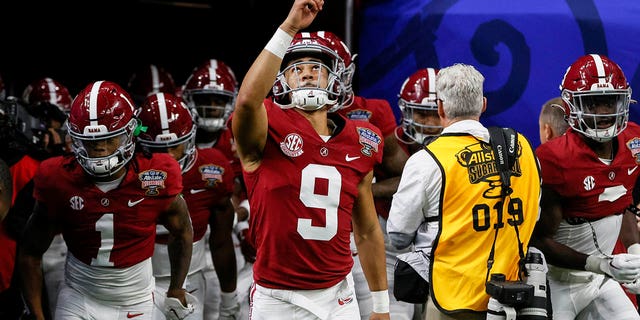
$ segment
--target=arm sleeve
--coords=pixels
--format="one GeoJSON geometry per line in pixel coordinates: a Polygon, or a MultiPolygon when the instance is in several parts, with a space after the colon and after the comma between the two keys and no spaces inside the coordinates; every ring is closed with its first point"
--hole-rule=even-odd
{"type": "Polygon", "coordinates": [[[387,225],[387,231],[393,245],[398,248],[404,248],[410,245],[419,226],[425,221],[425,217],[424,213],[428,204],[427,192],[433,178],[436,175],[431,168],[438,168],[434,165],[428,165],[434,160],[424,151],[419,151],[410,157],[405,165],[397,191],[393,197],[387,225]]]}

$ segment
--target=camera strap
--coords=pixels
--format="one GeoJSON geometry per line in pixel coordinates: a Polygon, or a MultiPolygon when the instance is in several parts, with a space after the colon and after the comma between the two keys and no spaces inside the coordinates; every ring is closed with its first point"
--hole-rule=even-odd
{"type": "MultiPolygon", "coordinates": [[[[506,205],[506,199],[513,191],[511,187],[510,180],[519,150],[518,135],[514,129],[497,127],[493,126],[488,128],[490,139],[490,144],[494,153],[494,158],[496,162],[497,168],[501,181],[501,198],[503,209],[506,205]]],[[[488,260],[487,261],[487,269],[486,280],[488,281],[490,275],[490,271],[494,262],[495,250],[495,245],[497,240],[498,228],[495,228],[495,234],[488,260]]],[[[513,224],[518,242],[518,249],[520,258],[519,267],[520,270],[525,270],[524,265],[524,254],[523,245],[520,239],[519,232],[517,224],[513,224]]]]}
{"type": "Polygon", "coordinates": [[[497,164],[497,168],[501,179],[502,197],[503,199],[512,193],[510,181],[513,167],[516,162],[516,157],[518,153],[518,138],[517,133],[514,129],[508,128],[502,128],[493,126],[488,128],[490,136],[490,143],[494,153],[494,158],[497,164]]]}

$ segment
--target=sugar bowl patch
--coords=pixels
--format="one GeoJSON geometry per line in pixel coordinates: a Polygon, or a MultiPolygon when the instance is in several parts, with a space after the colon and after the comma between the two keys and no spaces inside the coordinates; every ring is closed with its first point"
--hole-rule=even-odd
{"type": "Polygon", "coordinates": [[[640,138],[636,137],[632,138],[634,139],[629,140],[626,144],[631,153],[632,156],[637,164],[640,164],[640,138]]]}
{"type": "Polygon", "coordinates": [[[224,168],[216,165],[211,164],[207,164],[199,167],[199,171],[201,175],[202,180],[206,182],[206,187],[215,187],[218,183],[222,181],[223,179],[224,168]]]}
{"type": "Polygon", "coordinates": [[[361,150],[362,153],[367,156],[372,156],[372,151],[378,152],[379,146],[383,139],[374,131],[368,128],[364,127],[356,127],[359,137],[359,142],[363,147],[361,150]]]}
{"type": "Polygon", "coordinates": [[[151,169],[142,172],[138,174],[139,179],[141,182],[141,187],[147,190],[145,194],[149,196],[155,196],[159,194],[159,190],[165,188],[165,181],[167,178],[167,172],[163,171],[151,169]]]}

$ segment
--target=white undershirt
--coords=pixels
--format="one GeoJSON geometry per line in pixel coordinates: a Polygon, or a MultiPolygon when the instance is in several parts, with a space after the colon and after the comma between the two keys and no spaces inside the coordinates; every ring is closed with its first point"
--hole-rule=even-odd
{"type": "Polygon", "coordinates": [[[116,189],[122,181],[126,175],[127,174],[123,174],[122,176],[114,180],[110,181],[96,181],[95,183],[98,188],[103,192],[107,192],[116,189]]]}

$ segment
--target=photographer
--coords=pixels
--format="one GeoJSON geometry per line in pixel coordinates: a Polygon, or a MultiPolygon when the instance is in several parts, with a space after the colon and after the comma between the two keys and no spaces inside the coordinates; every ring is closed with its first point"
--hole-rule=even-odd
{"type": "Polygon", "coordinates": [[[17,98],[9,96],[4,100],[0,100],[0,150],[4,150],[0,155],[7,164],[11,173],[13,189],[13,196],[10,200],[10,209],[5,219],[0,224],[0,261],[4,262],[0,266],[0,305],[4,306],[0,311],[0,319],[17,319],[24,309],[24,305],[19,290],[17,281],[19,274],[18,270],[14,269],[16,254],[16,243],[32,210],[33,200],[32,194],[33,190],[32,179],[39,164],[46,156],[45,152],[32,143],[31,128],[29,124],[33,122],[31,117],[23,106],[17,102],[17,98]]]}
{"type": "Polygon", "coordinates": [[[31,115],[36,120],[31,123],[31,128],[33,135],[33,142],[51,156],[55,156],[70,152],[70,140],[66,132],[66,122],[72,98],[67,88],[58,81],[51,78],[45,77],[34,81],[23,90],[22,101],[31,115]]]}
{"type": "Polygon", "coordinates": [[[509,180],[502,180],[490,142],[489,130],[479,122],[480,114],[486,110],[487,102],[483,95],[484,78],[472,65],[456,64],[439,71],[436,78],[437,108],[444,128],[441,134],[423,149],[413,154],[406,163],[398,189],[393,198],[387,229],[393,244],[398,248],[406,247],[414,240],[416,250],[421,250],[430,261],[429,292],[426,308],[426,319],[486,319],[489,299],[485,286],[490,274],[505,274],[505,280],[513,281],[520,280],[520,266],[538,215],[540,188],[540,178],[536,159],[530,144],[524,136],[513,132],[510,148],[515,150],[509,180]]]}

